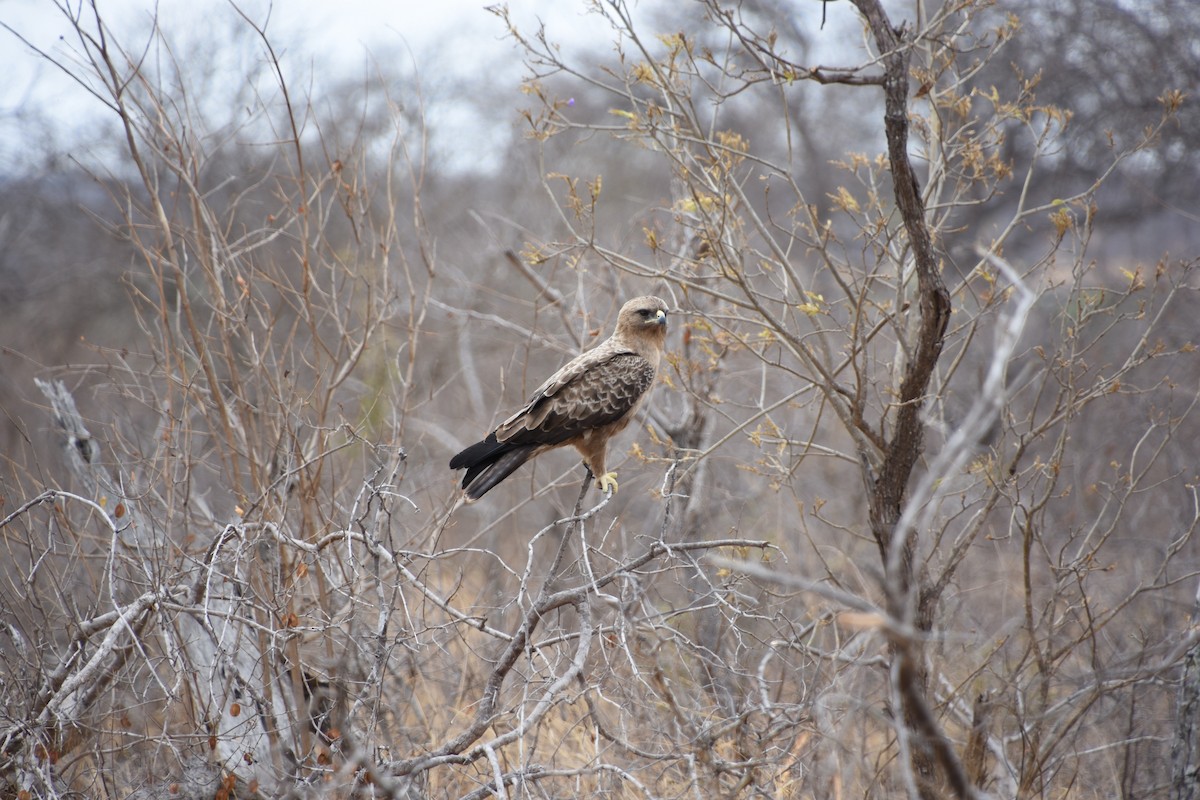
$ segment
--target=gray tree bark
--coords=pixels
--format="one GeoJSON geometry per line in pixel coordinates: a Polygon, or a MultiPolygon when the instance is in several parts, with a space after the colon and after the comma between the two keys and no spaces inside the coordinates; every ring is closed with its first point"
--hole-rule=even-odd
{"type": "MultiPolygon", "coordinates": [[[[1172,747],[1172,775],[1171,796],[1173,800],[1197,800],[1200,796],[1200,717],[1200,640],[1186,654],[1178,692],[1175,740],[1172,747]]],[[[1196,598],[1191,617],[1191,626],[1195,626],[1200,618],[1200,585],[1198,585],[1196,598]]]]}

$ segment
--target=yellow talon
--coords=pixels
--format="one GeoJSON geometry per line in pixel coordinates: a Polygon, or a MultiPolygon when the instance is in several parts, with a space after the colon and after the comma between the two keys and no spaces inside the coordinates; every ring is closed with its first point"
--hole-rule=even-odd
{"type": "Polygon", "coordinates": [[[608,472],[598,478],[598,487],[602,493],[610,493],[615,494],[618,489],[617,473],[613,472],[608,472]]]}

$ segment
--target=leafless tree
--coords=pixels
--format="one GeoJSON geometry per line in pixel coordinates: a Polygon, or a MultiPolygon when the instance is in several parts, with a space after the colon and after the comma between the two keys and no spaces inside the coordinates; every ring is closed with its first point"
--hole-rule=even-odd
{"type": "Polygon", "coordinates": [[[120,215],[95,215],[111,247],[127,255],[125,324],[95,339],[95,364],[38,369],[39,422],[13,412],[16,448],[4,464],[0,577],[0,780],[17,797],[450,796],[1102,796],[1186,795],[1197,736],[1179,709],[1195,704],[1196,475],[1194,344],[1194,260],[1115,265],[1095,249],[1098,188],[1126,162],[1156,154],[1184,99],[1164,85],[1155,126],[1126,133],[1077,194],[1047,192],[1036,179],[1071,127],[1068,109],[1040,101],[1035,80],[993,87],[980,77],[1021,43],[1017,20],[995,21],[982,1],[919,7],[910,20],[875,0],[805,6],[698,2],[669,34],[651,35],[628,2],[605,0],[587,8],[618,49],[600,63],[496,8],[530,68],[507,176],[441,165],[418,76],[344,86],[327,102],[252,15],[233,8],[222,27],[258,55],[233,118],[207,96],[178,40],[156,26],[140,44],[115,37],[94,5],[60,5],[75,27],[74,60],[46,53],[92,91],[121,130],[122,166],[98,177],[120,215]],[[624,298],[651,291],[674,304],[667,372],[625,458],[619,495],[598,497],[570,455],[548,454],[474,505],[463,505],[445,463],[569,355],[597,341],[624,298]],[[862,29],[835,67],[808,60],[823,12],[862,29]],[[814,108],[868,108],[863,135],[829,136],[814,108]],[[41,429],[60,445],[53,458],[33,445],[41,429]],[[986,230],[963,226],[996,203],[986,230]],[[807,162],[832,148],[834,169],[807,162]]]}
{"type": "MultiPolygon", "coordinates": [[[[532,127],[543,138],[599,130],[658,154],[676,179],[659,228],[646,226],[646,250],[634,254],[594,234],[599,190],[569,183],[563,219],[572,237],[538,249],[666,284],[696,316],[688,333],[705,341],[707,358],[679,362],[680,385],[693,375],[758,370],[758,394],[690,393],[706,412],[687,416],[722,423],[692,430],[689,470],[706,470],[710,485],[742,489],[743,476],[712,477],[724,456],[790,495],[812,521],[766,522],[808,540],[791,557],[808,568],[742,571],[833,600],[818,613],[772,605],[788,624],[756,638],[800,650],[827,668],[800,674],[834,676],[811,690],[813,709],[838,697],[879,697],[885,710],[853,705],[854,734],[814,710],[810,785],[896,786],[914,795],[1042,794],[1061,780],[1075,784],[1081,759],[1119,757],[1115,771],[1136,795],[1136,763],[1146,752],[1135,708],[1156,676],[1178,663],[1178,645],[1159,658],[1100,645],[1112,620],[1134,620],[1144,597],[1171,595],[1187,578],[1195,508],[1163,518],[1164,542],[1130,571],[1142,576],[1102,588],[1088,579],[1119,545],[1122,521],[1141,515],[1138,493],[1186,484],[1179,431],[1193,408],[1150,364],[1170,354],[1184,359],[1192,344],[1154,345],[1171,306],[1191,293],[1191,262],[1132,269],[1110,284],[1087,252],[1097,213],[1094,193],[1126,158],[1155,148],[1183,98],[1162,86],[1158,127],[1135,132],[1073,197],[1040,196],[1029,187],[1068,126],[1069,112],[1037,101],[1033,78],[1003,96],[976,81],[981,69],[1011,45],[1018,21],[982,25],[982,4],[948,4],[901,24],[874,1],[854,2],[867,43],[856,64],[829,66],[796,61],[788,32],[738,8],[706,3],[705,25],[658,38],[647,36],[623,2],[598,4],[621,46],[614,62],[598,70],[564,57],[543,29],[527,33],[505,17],[531,58],[530,92],[543,101],[532,127]],[[801,151],[777,145],[812,135],[789,130],[788,97],[807,81],[846,95],[873,91],[884,134],[883,153],[847,154],[828,216],[797,176],[801,151]],[[1087,488],[1108,498],[1083,524],[1064,478],[1091,457],[1068,444],[1127,391],[1179,410],[1143,420],[1117,446],[1116,481],[1087,488]],[[840,636],[816,648],[811,627],[822,613],[840,620],[859,640],[887,642],[883,658],[850,657],[840,636]],[[563,102],[559,86],[587,84],[609,92],[610,122],[596,123],[563,102]],[[1005,221],[987,232],[956,227],[971,206],[992,202],[1004,190],[1016,196],[1005,221]],[[998,574],[1024,575],[1024,590],[1009,600],[979,567],[994,558],[1006,565],[998,574]],[[1034,221],[1049,223],[1039,256],[1020,268],[1004,260],[1004,251],[1037,252],[1025,239],[1034,221]],[[674,246],[657,232],[672,225],[690,231],[700,248],[674,246]],[[866,574],[854,537],[874,542],[878,566],[866,574]],[[1086,720],[1110,717],[1117,706],[1130,715],[1103,735],[1086,720]],[[1006,158],[1005,142],[1018,135],[1029,156],[1019,164],[1006,158]],[[974,259],[949,272],[945,252],[952,247],[974,259]],[[757,128],[726,108],[756,107],[757,128]],[[822,582],[858,591],[822,594],[822,582]]],[[[701,650],[705,674],[748,675],[760,649],[747,644],[739,651],[701,650]]],[[[720,501],[708,490],[687,499],[711,520],[720,501]]],[[[1178,623],[1149,638],[1187,641],[1178,623]]],[[[697,703],[694,713],[707,719],[715,708],[697,703]]],[[[677,445],[686,435],[662,421],[677,445]]]]}

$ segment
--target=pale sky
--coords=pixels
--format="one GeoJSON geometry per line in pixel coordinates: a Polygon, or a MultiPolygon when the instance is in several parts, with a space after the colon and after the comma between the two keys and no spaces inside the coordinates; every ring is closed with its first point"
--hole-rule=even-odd
{"type": "MultiPolygon", "coordinates": [[[[355,55],[367,50],[406,41],[415,47],[447,35],[474,33],[496,40],[501,27],[485,7],[491,4],[485,0],[439,0],[435,3],[398,0],[298,0],[241,0],[236,4],[257,22],[268,22],[268,32],[282,43],[304,41],[315,47],[326,41],[332,54],[355,55]]],[[[170,0],[96,0],[101,14],[120,38],[146,29],[155,11],[164,28],[175,33],[186,27],[206,28],[215,18],[230,16],[231,4],[222,0],[204,0],[193,2],[170,0]]],[[[78,7],[81,0],[0,0],[0,20],[29,39],[36,46],[53,52],[60,36],[69,38],[70,25],[56,6],[60,1],[78,7]]],[[[8,70],[15,67],[22,76],[30,67],[30,52],[11,39],[0,46],[0,63],[8,70]]],[[[541,0],[527,0],[521,4],[541,14],[568,4],[547,4],[541,0]]],[[[85,16],[90,16],[86,7],[91,0],[83,0],[85,16]]],[[[0,90],[10,92],[10,80],[0,90]]]]}
{"type": "MultiPolygon", "coordinates": [[[[377,58],[399,55],[415,62],[424,79],[475,75],[483,91],[513,91],[514,102],[523,70],[499,19],[484,8],[495,0],[439,0],[433,3],[410,0],[292,0],[239,0],[238,6],[259,24],[266,22],[268,36],[277,53],[307,81],[310,74],[316,80],[337,71],[350,76],[363,75],[377,58]],[[488,64],[487,72],[479,75],[480,64],[488,64]]],[[[45,138],[45,120],[62,139],[86,140],[92,121],[107,114],[94,98],[10,33],[0,27],[0,139],[0,171],[23,151],[16,143],[23,138],[45,138]]],[[[0,22],[56,58],[72,61],[78,48],[71,26],[57,6],[61,1],[76,9],[81,0],[0,0],[0,22]]],[[[240,25],[230,3],[222,0],[158,0],[157,11],[159,23],[173,41],[221,41],[220,32],[240,25]]],[[[531,29],[540,18],[567,37],[595,32],[601,46],[609,43],[608,33],[594,23],[582,24],[584,3],[547,0],[517,0],[511,3],[513,17],[531,29]]],[[[153,0],[96,0],[99,10],[118,41],[131,50],[144,46],[156,6],[153,0]]],[[[237,69],[237,59],[261,59],[260,51],[213,54],[237,69]]],[[[88,0],[82,0],[85,17],[89,16],[88,0]]]]}
{"type": "MultiPolygon", "coordinates": [[[[266,23],[268,38],[284,66],[288,83],[315,98],[338,77],[370,78],[384,59],[402,58],[405,75],[415,66],[419,84],[431,87],[447,77],[461,79],[502,100],[511,93],[513,109],[522,104],[518,85],[525,71],[513,42],[506,38],[502,21],[485,8],[499,0],[260,0],[237,0],[237,6],[260,25],[266,23]]],[[[38,154],[49,154],[68,144],[75,158],[91,144],[114,141],[97,130],[98,120],[114,124],[111,113],[46,59],[41,58],[4,27],[11,28],[35,46],[66,62],[76,61],[80,48],[60,5],[82,10],[87,20],[93,0],[0,0],[0,175],[20,173],[22,163],[36,164],[38,154]]],[[[153,49],[145,50],[155,12],[170,45],[182,53],[199,53],[214,65],[199,102],[219,102],[235,94],[236,85],[225,92],[220,80],[224,73],[232,80],[242,79],[263,63],[262,46],[245,37],[246,27],[226,0],[94,0],[116,40],[136,57],[164,57],[153,49]],[[240,34],[238,46],[218,47],[225,38],[240,34]]],[[[555,43],[609,52],[613,48],[613,30],[581,0],[509,0],[512,19],[524,33],[531,33],[543,21],[555,43]]],[[[829,7],[830,29],[820,30],[822,4],[802,1],[793,10],[821,44],[844,44],[847,40],[844,23],[855,16],[845,3],[829,7]]],[[[628,7],[640,17],[680,0],[634,0],[628,7]]],[[[456,109],[439,106],[436,111],[454,128],[456,109]]]]}

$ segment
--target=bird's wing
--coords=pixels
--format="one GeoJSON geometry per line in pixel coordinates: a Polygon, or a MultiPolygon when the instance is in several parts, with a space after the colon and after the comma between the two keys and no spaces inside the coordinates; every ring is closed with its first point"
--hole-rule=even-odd
{"type": "Polygon", "coordinates": [[[515,444],[556,445],[567,441],[589,430],[616,423],[631,414],[654,381],[656,370],[654,364],[642,356],[632,352],[621,350],[614,351],[597,348],[572,361],[539,388],[527,405],[500,425],[495,433],[498,440],[515,444]]]}

